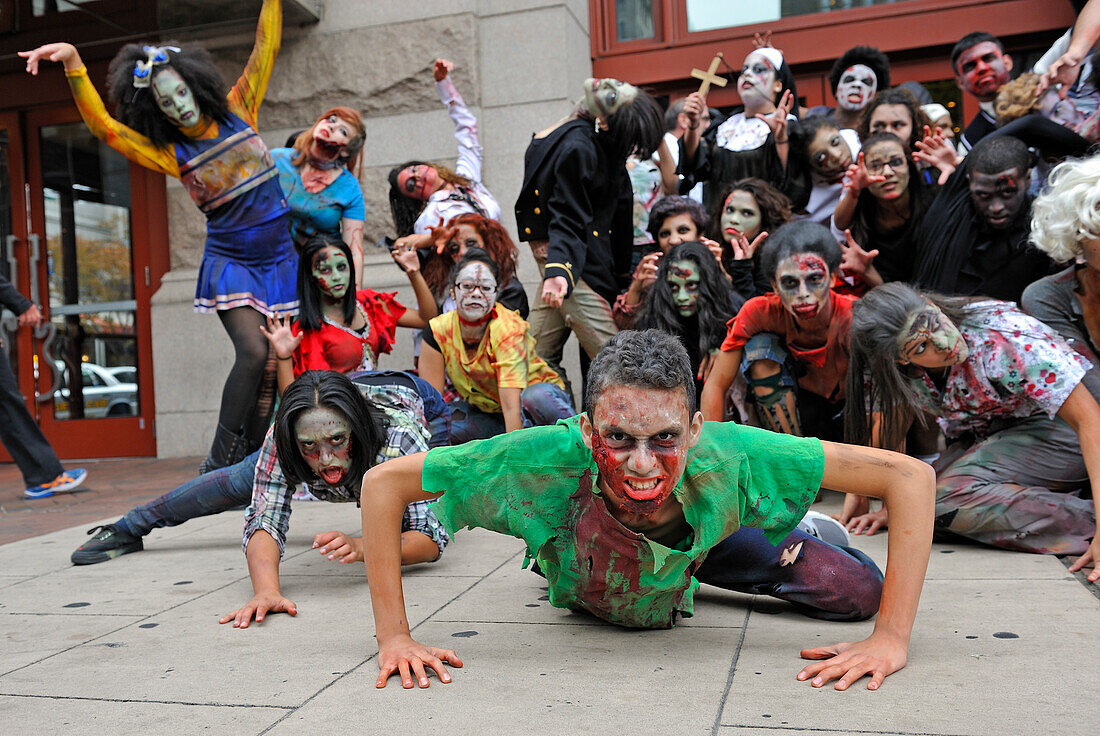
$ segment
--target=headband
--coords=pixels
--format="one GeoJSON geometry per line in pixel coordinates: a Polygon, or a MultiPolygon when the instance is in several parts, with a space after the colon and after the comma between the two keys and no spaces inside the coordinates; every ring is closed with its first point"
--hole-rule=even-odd
{"type": "Polygon", "coordinates": [[[145,46],[141,49],[146,55],[146,60],[137,60],[133,74],[133,86],[138,89],[148,88],[151,83],[153,66],[169,63],[168,51],[179,53],[180,49],[174,46],[159,47],[155,46],[145,46]]]}
{"type": "Polygon", "coordinates": [[[758,53],[766,57],[776,70],[779,70],[783,63],[783,56],[781,51],[772,47],[763,47],[755,49],[749,54],[758,53]]]}

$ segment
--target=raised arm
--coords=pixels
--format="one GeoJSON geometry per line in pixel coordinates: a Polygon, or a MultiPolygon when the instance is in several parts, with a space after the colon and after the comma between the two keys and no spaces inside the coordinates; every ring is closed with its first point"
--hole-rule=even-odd
{"type": "Polygon", "coordinates": [[[420,688],[429,687],[426,667],[433,668],[441,682],[448,683],[451,679],[444,662],[459,668],[463,664],[454,652],[420,644],[411,637],[403,596],[400,571],[401,559],[400,545],[402,516],[408,503],[439,497],[421,490],[425,452],[394,459],[371,468],[364,477],[361,495],[363,530],[364,561],[369,584],[379,652],[378,662],[380,674],[375,686],[382,689],[392,674],[399,674],[404,688],[413,688],[413,675],[420,688]]]}
{"type": "Polygon", "coordinates": [[[283,20],[281,0],[264,0],[257,25],[256,40],[251,54],[242,74],[228,95],[229,107],[253,128],[257,128],[257,117],[280,46],[283,20]]]}
{"type": "Polygon", "coordinates": [[[405,272],[413,288],[417,301],[417,312],[406,311],[398,320],[398,326],[417,328],[426,326],[429,320],[438,315],[438,306],[433,295],[422,274],[420,268],[419,256],[415,248],[409,243],[401,247],[395,247],[391,254],[395,261],[405,272]]]}
{"type": "Polygon", "coordinates": [[[837,677],[836,690],[845,690],[865,674],[871,677],[868,689],[877,690],[886,677],[905,666],[910,638],[929,557],[933,526],[935,494],[935,474],[931,467],[916,459],[884,450],[823,442],[825,463],[822,486],[863,496],[881,498],[889,510],[891,521],[885,579],[879,611],[871,636],[860,642],[846,642],[803,650],[800,656],[821,661],[807,666],[797,674],[799,680],[810,680],[813,686],[820,687],[837,677]]]}
{"type": "Polygon", "coordinates": [[[436,59],[433,72],[437,90],[441,101],[447,108],[454,125],[454,135],[458,145],[458,158],[455,172],[475,182],[481,182],[482,164],[482,151],[477,130],[477,119],[468,108],[449,75],[454,67],[453,63],[444,59],[436,59]]]}
{"type": "Polygon", "coordinates": [[[154,171],[179,178],[179,172],[172,147],[158,148],[145,136],[111,117],[91,81],[77,49],[69,43],[51,43],[29,51],[18,52],[20,56],[26,59],[26,71],[34,76],[38,74],[40,62],[44,60],[62,63],[69,82],[72,95],[83,120],[92,133],[126,158],[154,171]]]}

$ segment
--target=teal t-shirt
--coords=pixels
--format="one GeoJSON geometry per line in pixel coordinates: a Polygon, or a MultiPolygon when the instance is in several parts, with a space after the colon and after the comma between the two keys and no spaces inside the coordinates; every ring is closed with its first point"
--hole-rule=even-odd
{"type": "Polygon", "coordinates": [[[423,490],[445,494],[431,507],[448,532],[476,526],[524,539],[529,559],[534,558],[548,581],[550,603],[558,607],[585,610],[609,622],[635,628],[669,628],[677,615],[692,616],[697,580],[692,576],[711,548],[744,525],[762,529],[773,545],[785,538],[802,518],[820,488],[824,464],[822,444],[816,439],[794,437],[730,423],[705,422],[700,443],[689,452],[685,474],[673,492],[693,532],[681,551],[653,541],[621,525],[607,510],[597,485],[597,469],[590,450],[584,446],[577,416],[553,425],[514,431],[491,439],[431,450],[424,459],[423,490]]]}

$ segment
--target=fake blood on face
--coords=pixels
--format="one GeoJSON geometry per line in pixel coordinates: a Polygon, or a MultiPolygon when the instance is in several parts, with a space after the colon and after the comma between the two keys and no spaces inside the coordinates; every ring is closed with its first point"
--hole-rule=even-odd
{"type": "Polygon", "coordinates": [[[351,463],[351,427],[343,414],[327,407],[317,407],[303,413],[299,418],[295,427],[295,436],[299,451],[311,470],[328,485],[335,486],[341,483],[349,470],[351,463]]]}
{"type": "Polygon", "coordinates": [[[776,269],[775,280],[778,294],[785,308],[798,320],[809,320],[825,314],[829,303],[830,275],[828,267],[820,256],[814,253],[797,253],[783,260],[776,269]]]}

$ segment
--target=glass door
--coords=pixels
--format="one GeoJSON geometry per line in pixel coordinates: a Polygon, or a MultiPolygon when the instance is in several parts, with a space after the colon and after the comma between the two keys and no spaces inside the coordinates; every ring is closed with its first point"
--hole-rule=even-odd
{"type": "Polygon", "coordinates": [[[133,219],[146,216],[142,192],[147,173],[96,139],[70,109],[29,112],[25,123],[27,233],[25,254],[16,259],[29,280],[25,294],[41,307],[47,321],[34,333],[29,359],[19,360],[19,371],[29,374],[36,418],[60,457],[94,457],[155,454],[149,336],[148,244],[135,243],[133,219]]]}

